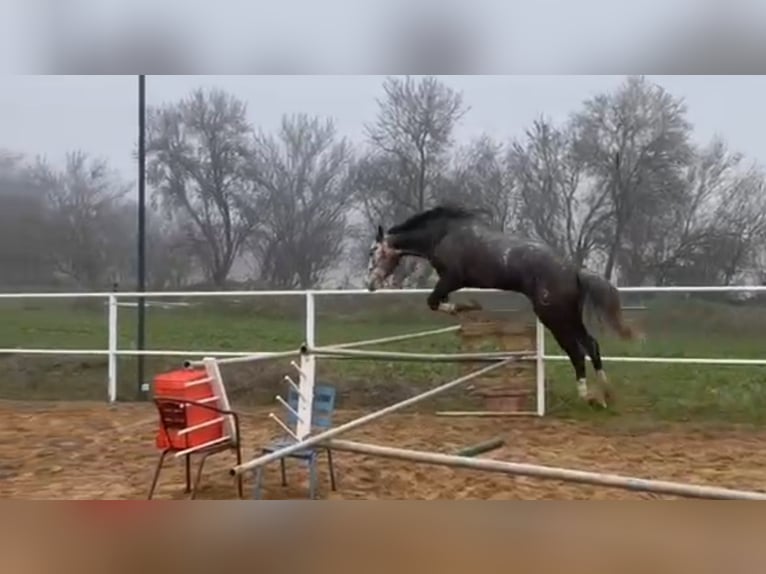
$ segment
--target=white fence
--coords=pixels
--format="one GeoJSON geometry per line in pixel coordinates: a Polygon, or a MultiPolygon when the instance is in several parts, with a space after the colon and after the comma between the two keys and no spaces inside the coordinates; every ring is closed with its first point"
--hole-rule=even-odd
{"type": "MultiPolygon", "coordinates": [[[[257,357],[298,356],[298,349],[282,352],[260,352],[256,349],[247,351],[175,350],[149,350],[119,349],[118,344],[118,328],[120,300],[128,299],[197,298],[224,297],[303,297],[305,301],[305,322],[304,341],[310,347],[315,347],[316,319],[315,303],[317,298],[329,296],[359,295],[381,297],[391,294],[428,294],[430,289],[398,289],[380,290],[372,294],[365,290],[349,289],[350,290],[278,291],[125,292],[56,293],[0,293],[0,300],[15,299],[99,299],[107,302],[107,340],[103,349],[24,348],[0,348],[0,354],[58,355],[107,356],[108,360],[106,379],[108,401],[113,402],[117,399],[117,361],[120,356],[155,356],[231,358],[232,363],[239,357],[244,361],[257,357]]],[[[721,365],[766,366],[766,359],[643,357],[604,356],[610,362],[671,363],[721,365]]],[[[622,287],[619,291],[629,293],[711,293],[766,292],[766,286],[727,286],[723,287],[622,287]]],[[[545,353],[544,327],[537,321],[537,347],[535,354],[537,373],[537,415],[545,415],[545,362],[555,360],[569,360],[565,355],[550,355],[545,353]]],[[[314,356],[307,365],[312,378],[316,368],[314,356]]],[[[460,292],[486,292],[486,290],[465,289],[460,292]]]]}

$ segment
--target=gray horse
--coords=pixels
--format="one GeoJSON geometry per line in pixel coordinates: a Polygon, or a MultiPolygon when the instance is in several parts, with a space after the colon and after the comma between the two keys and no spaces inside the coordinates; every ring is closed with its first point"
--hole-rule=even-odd
{"type": "Polygon", "coordinates": [[[604,278],[561,259],[545,244],[492,230],[474,211],[456,207],[439,206],[415,215],[385,231],[378,225],[376,238],[370,250],[368,289],[375,292],[398,266],[402,257],[411,256],[426,259],[438,274],[438,280],[426,301],[432,310],[453,314],[478,308],[474,305],[456,304],[449,301],[450,294],[462,288],[496,289],[521,293],[529,299],[536,315],[549,330],[570,360],[575,372],[579,396],[590,404],[599,404],[605,408],[613,392],[604,371],[598,342],[588,331],[583,322],[583,311],[586,303],[623,339],[635,339],[638,335],[624,320],[618,290],[604,278]],[[585,359],[587,353],[597,374],[599,387],[595,392],[587,386],[585,359]]]}

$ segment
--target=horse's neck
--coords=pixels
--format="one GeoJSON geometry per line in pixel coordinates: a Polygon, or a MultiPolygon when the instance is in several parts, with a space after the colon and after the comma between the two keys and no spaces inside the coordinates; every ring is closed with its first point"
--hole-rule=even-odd
{"type": "Polygon", "coordinates": [[[396,236],[393,241],[393,247],[405,255],[428,258],[432,255],[433,249],[438,240],[433,233],[413,232],[396,236]]]}

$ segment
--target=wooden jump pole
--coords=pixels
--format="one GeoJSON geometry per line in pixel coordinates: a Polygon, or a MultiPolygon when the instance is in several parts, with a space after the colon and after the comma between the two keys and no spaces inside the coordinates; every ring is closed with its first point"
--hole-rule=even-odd
{"type": "Polygon", "coordinates": [[[332,347],[324,347],[310,348],[306,347],[305,352],[321,357],[332,358],[355,359],[371,360],[372,359],[432,362],[495,362],[511,358],[523,360],[534,360],[534,351],[468,353],[415,353],[388,351],[377,351],[350,349],[343,349],[332,347]]]}
{"type": "Polygon", "coordinates": [[[343,451],[421,463],[531,477],[535,478],[595,485],[628,490],[681,496],[684,497],[729,500],[753,500],[766,501],[766,493],[736,490],[717,487],[699,486],[673,482],[635,478],[612,474],[598,473],[521,463],[516,463],[486,459],[396,448],[342,440],[323,441],[323,445],[335,450],[343,451]]]}
{"type": "Polygon", "coordinates": [[[470,457],[485,453],[496,449],[502,447],[505,443],[504,439],[498,437],[496,438],[487,440],[480,443],[462,448],[455,453],[456,456],[470,457]]]}
{"type": "Polygon", "coordinates": [[[515,360],[515,357],[511,357],[480,369],[439,386],[364,416],[318,434],[271,453],[256,458],[230,469],[230,475],[236,476],[282,458],[294,452],[323,442],[362,426],[387,415],[447,391],[495,369],[500,368],[515,360]]]}

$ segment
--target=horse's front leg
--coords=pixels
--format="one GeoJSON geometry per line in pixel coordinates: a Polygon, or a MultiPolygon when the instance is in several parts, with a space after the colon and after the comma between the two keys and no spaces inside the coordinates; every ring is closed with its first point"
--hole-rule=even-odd
{"type": "Polygon", "coordinates": [[[462,312],[476,310],[480,310],[481,306],[475,302],[470,303],[472,304],[454,303],[449,301],[449,295],[454,291],[460,288],[460,285],[444,277],[440,277],[427,299],[428,306],[431,310],[444,312],[453,315],[462,312]]]}
{"type": "Polygon", "coordinates": [[[449,302],[449,295],[457,288],[453,282],[449,281],[444,277],[440,277],[427,299],[427,304],[432,311],[438,311],[445,312],[449,314],[455,314],[457,311],[457,306],[453,303],[449,302]]]}

